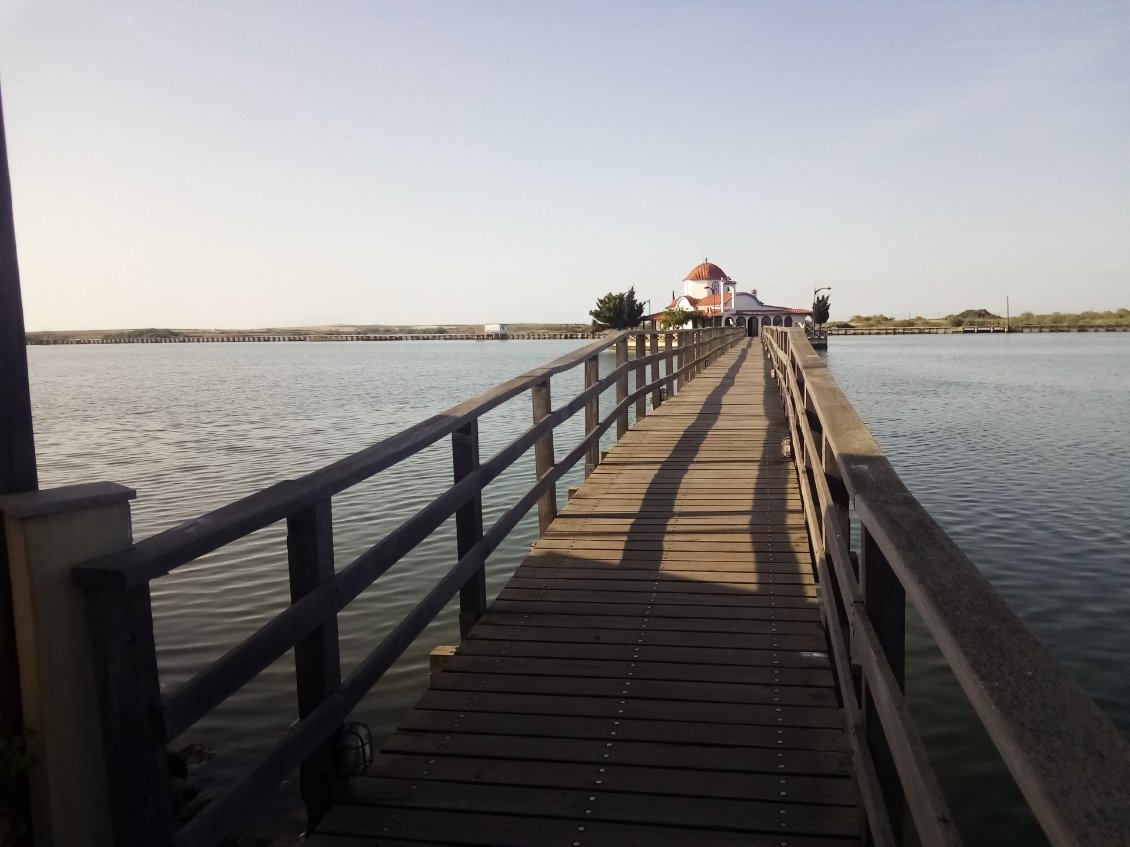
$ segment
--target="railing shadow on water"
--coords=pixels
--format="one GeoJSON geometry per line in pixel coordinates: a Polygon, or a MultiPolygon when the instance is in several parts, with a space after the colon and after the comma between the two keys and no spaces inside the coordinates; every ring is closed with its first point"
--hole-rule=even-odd
{"type": "Polygon", "coordinates": [[[375,683],[454,597],[459,597],[460,629],[465,635],[486,607],[485,561],[535,505],[543,531],[556,514],[556,484],[582,461],[588,473],[600,463],[600,438],[613,427],[618,437],[628,430],[630,408],[643,417],[648,395],[658,404],[662,390],[674,391],[729,347],[745,338],[742,330],[711,329],[661,333],[624,333],[595,343],[513,379],[360,452],[296,480],[288,480],[140,542],[125,551],[78,565],[73,576],[86,595],[94,664],[98,677],[107,776],[116,844],[216,844],[251,815],[257,803],[297,769],[309,820],[315,823],[330,806],[340,781],[335,748],[338,731],[375,683]],[[160,687],[149,582],[263,528],[285,520],[291,604],[208,667],[166,693],[160,687]],[[167,788],[165,747],[293,649],[299,718],[265,756],[178,830],[173,820],[167,788]],[[331,498],[445,439],[450,439],[455,484],[347,565],[334,572],[331,498]],[[437,528],[454,517],[459,560],[350,672],[342,673],[337,615],[437,528]],[[479,459],[479,418],[507,401],[527,393],[531,396],[533,425],[488,460],[479,459]],[[533,449],[537,481],[489,527],[483,527],[482,490],[533,449]],[[584,365],[585,390],[555,408],[551,395],[551,377],[584,365]],[[553,445],[554,430],[583,410],[585,436],[559,460],[553,445]],[[609,347],[616,352],[616,368],[600,377],[598,355],[609,347]],[[617,401],[610,414],[601,417],[601,396],[614,387],[617,401]],[[647,338],[636,342],[636,360],[629,360],[629,337],[647,338]]]}
{"type": "Polygon", "coordinates": [[[879,813],[892,822],[890,834],[900,844],[904,808],[921,845],[961,844],[943,792],[912,719],[903,691],[907,603],[913,606],[1052,845],[1124,845],[1130,837],[1130,744],[1035,637],[1028,631],[984,577],[907,490],[800,330],[769,330],[762,335],[789,420],[807,519],[824,593],[823,606],[856,756],[862,764],[861,787],[869,817],[879,813]],[[851,523],[858,525],[860,555],[848,549],[851,523]]]}

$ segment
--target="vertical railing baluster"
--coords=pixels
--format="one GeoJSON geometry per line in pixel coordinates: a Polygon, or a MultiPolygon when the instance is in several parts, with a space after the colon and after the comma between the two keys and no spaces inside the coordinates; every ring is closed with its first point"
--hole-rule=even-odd
{"type": "MultiPolygon", "coordinates": [[[[458,482],[478,469],[480,465],[478,420],[476,419],[453,431],[452,439],[454,481],[458,482]]],[[[459,619],[461,636],[465,637],[486,609],[485,565],[480,565],[460,590],[460,608],[459,619]]],[[[481,491],[456,510],[457,553],[461,560],[483,537],[482,497],[481,491]]]]}
{"type": "Polygon", "coordinates": [[[661,375],[660,371],[661,365],[658,355],[660,336],[658,332],[650,334],[650,354],[654,357],[650,366],[650,382],[655,386],[651,393],[653,410],[658,409],[661,404],[660,387],[657,385],[661,375]]]}
{"type": "MultiPolygon", "coordinates": [[[[535,443],[534,451],[535,457],[535,473],[539,480],[552,470],[555,464],[555,454],[552,428],[535,443]]],[[[552,405],[550,380],[547,376],[545,381],[534,386],[531,393],[533,423],[538,423],[552,412],[552,405]]],[[[540,497],[538,503],[539,535],[544,533],[557,514],[556,487],[552,485],[540,497]]]]}
{"type": "MultiPolygon", "coordinates": [[[[335,577],[333,544],[331,502],[327,499],[289,517],[287,521],[287,541],[291,602],[295,603],[335,577]]],[[[338,689],[341,679],[338,624],[335,609],[327,603],[325,622],[295,645],[294,654],[299,719],[305,718],[338,689]]],[[[300,790],[307,812],[308,826],[315,826],[328,811],[342,783],[337,762],[336,735],[331,735],[300,767],[300,790]]]]}
{"type": "MultiPolygon", "coordinates": [[[[905,591],[865,525],[861,530],[861,559],[860,563],[861,585],[865,607],[887,662],[890,666],[900,689],[904,688],[905,666],[905,591]]],[[[872,693],[864,675],[861,694],[861,707],[867,743],[871,753],[893,831],[899,843],[904,843],[903,809],[904,805],[903,791],[888,742],[884,733],[872,693]]]]}
{"type": "Polygon", "coordinates": [[[678,350],[675,359],[675,367],[678,374],[675,381],[676,389],[676,393],[682,392],[685,382],[685,376],[683,369],[686,363],[685,355],[687,351],[689,343],[689,339],[693,336],[693,330],[684,330],[677,333],[678,339],[678,350]]]}
{"type": "MultiPolygon", "coordinates": [[[[625,435],[628,429],[628,410],[625,402],[629,392],[629,378],[627,368],[616,381],[616,402],[618,407],[623,405],[623,409],[618,413],[616,423],[616,433],[617,441],[625,435]]],[[[619,369],[628,363],[628,340],[626,334],[617,341],[615,346],[616,366],[619,369]]]]}
{"type": "MultiPolygon", "coordinates": [[[[665,341],[666,356],[665,360],[667,375],[669,378],[675,371],[675,356],[674,349],[676,334],[672,332],[667,332],[664,337],[665,341]]],[[[670,379],[667,384],[667,396],[669,398],[675,394],[677,390],[677,379],[670,379]]]]}
{"type": "MultiPolygon", "coordinates": [[[[642,333],[635,336],[635,355],[637,363],[635,370],[635,391],[639,392],[646,384],[646,365],[643,360],[646,356],[646,348],[647,336],[642,333]]],[[[637,424],[647,415],[646,404],[647,397],[645,393],[639,393],[635,405],[635,420],[637,424]]]]}
{"type": "MultiPolygon", "coordinates": [[[[590,436],[598,428],[600,417],[600,394],[588,400],[585,405],[585,437],[590,436]]],[[[585,360],[585,390],[595,386],[599,380],[599,361],[597,355],[585,360]]],[[[599,463],[600,446],[598,438],[586,449],[585,468],[585,478],[589,476],[599,463]]]]}

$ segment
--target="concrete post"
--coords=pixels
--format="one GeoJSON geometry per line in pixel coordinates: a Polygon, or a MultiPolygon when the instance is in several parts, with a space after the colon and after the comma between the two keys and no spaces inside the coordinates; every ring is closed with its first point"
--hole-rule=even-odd
{"type": "Polygon", "coordinates": [[[84,595],[71,579],[71,567],[87,559],[123,551],[133,545],[129,501],[135,497],[135,491],[112,483],[91,483],[0,497],[10,562],[25,725],[29,732],[29,746],[35,762],[29,775],[33,831],[37,847],[58,847],[81,844],[91,847],[111,847],[113,840],[97,690],[89,644],[84,595]]]}

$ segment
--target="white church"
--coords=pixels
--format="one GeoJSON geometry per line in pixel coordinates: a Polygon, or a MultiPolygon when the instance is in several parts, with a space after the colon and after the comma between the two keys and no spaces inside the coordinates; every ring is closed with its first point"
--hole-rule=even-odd
{"type": "MultiPolygon", "coordinates": [[[[761,326],[785,326],[802,325],[811,314],[811,309],[767,305],[758,298],[756,289],[746,292],[737,290],[737,283],[718,266],[705,260],[689,272],[683,281],[684,293],[678,297],[672,291],[672,300],[668,308],[700,313],[696,324],[710,326],[745,326],[748,336],[756,336],[761,326]]],[[[661,317],[661,313],[651,317],[661,317]]]]}

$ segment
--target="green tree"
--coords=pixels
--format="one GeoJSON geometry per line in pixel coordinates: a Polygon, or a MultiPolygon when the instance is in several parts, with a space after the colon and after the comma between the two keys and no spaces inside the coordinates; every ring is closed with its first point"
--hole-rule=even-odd
{"type": "Polygon", "coordinates": [[[639,325],[644,313],[644,305],[636,300],[634,286],[626,292],[616,293],[611,292],[598,299],[595,308],[588,313],[593,319],[593,330],[613,329],[620,330],[633,328],[639,325]]]}
{"type": "Polygon", "coordinates": [[[814,301],[812,308],[814,325],[818,327],[824,324],[828,321],[830,313],[830,303],[828,294],[817,295],[814,301]]]}
{"type": "Polygon", "coordinates": [[[665,311],[658,322],[659,328],[665,330],[672,330],[680,328],[689,321],[694,313],[690,311],[677,308],[670,308],[665,311]]]}

